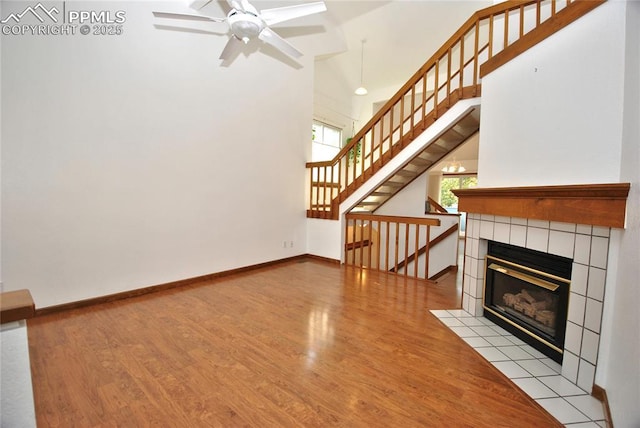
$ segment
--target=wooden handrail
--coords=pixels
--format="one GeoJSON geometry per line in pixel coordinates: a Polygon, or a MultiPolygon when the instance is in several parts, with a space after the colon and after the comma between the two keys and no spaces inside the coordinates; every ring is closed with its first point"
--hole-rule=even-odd
{"type": "Polygon", "coordinates": [[[29,290],[23,290],[9,291],[0,293],[0,323],[6,323],[35,317],[35,305],[29,290]]]}
{"type": "Polygon", "coordinates": [[[511,0],[488,7],[476,12],[442,45],[354,136],[331,161],[305,163],[310,172],[311,180],[309,207],[329,207],[322,210],[308,210],[308,216],[337,219],[338,213],[334,212],[343,201],[363,184],[375,172],[397,155],[401,150],[444,112],[459,100],[478,96],[481,89],[480,79],[489,72],[555,32],[604,2],[599,0],[511,0]],[[517,34],[511,34],[509,30],[511,21],[516,21],[517,34]],[[531,28],[525,32],[525,20],[531,28]],[[545,20],[541,18],[545,7],[545,20]]]}
{"type": "Polygon", "coordinates": [[[444,214],[449,214],[447,210],[443,207],[440,204],[430,197],[427,197],[428,203],[433,206],[436,210],[436,212],[438,212],[444,214]]]}
{"type": "Polygon", "coordinates": [[[350,213],[346,214],[346,218],[351,220],[355,220],[385,222],[392,222],[414,224],[424,225],[431,226],[439,226],[441,222],[439,219],[429,218],[398,216],[374,215],[370,214],[356,213],[350,213]]]}
{"type": "MultiPolygon", "coordinates": [[[[424,246],[419,249],[417,253],[412,254],[404,260],[398,265],[398,269],[404,268],[404,266],[414,261],[416,257],[420,257],[427,252],[427,249],[435,247],[438,244],[442,242],[447,238],[453,234],[458,232],[459,228],[459,223],[456,223],[447,229],[447,230],[430,241],[429,244],[424,246]]],[[[393,268],[390,272],[396,272],[393,268]]]]}

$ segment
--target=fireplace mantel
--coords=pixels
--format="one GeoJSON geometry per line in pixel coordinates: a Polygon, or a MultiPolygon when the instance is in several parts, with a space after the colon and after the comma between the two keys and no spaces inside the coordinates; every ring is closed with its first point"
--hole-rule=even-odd
{"type": "Polygon", "coordinates": [[[459,199],[458,210],[462,212],[535,219],[619,228],[624,228],[627,198],[630,187],[630,183],[616,183],[610,184],[515,187],[458,189],[452,191],[459,199]]]}

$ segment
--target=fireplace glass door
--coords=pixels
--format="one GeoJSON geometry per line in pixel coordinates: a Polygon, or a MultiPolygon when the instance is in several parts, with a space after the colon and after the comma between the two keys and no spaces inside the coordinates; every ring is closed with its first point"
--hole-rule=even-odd
{"type": "Polygon", "coordinates": [[[557,361],[561,361],[565,334],[569,286],[570,280],[539,269],[524,265],[493,255],[487,255],[484,301],[485,316],[494,320],[498,318],[499,324],[557,361]]]}

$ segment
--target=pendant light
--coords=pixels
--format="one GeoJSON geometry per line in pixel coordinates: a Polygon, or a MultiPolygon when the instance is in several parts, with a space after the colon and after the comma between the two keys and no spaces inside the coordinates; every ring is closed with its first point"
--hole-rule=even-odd
{"type": "Polygon", "coordinates": [[[361,60],[360,87],[359,87],[355,90],[355,94],[358,95],[365,95],[369,92],[367,90],[363,85],[363,70],[364,48],[364,43],[366,42],[366,38],[361,41],[361,60]]]}

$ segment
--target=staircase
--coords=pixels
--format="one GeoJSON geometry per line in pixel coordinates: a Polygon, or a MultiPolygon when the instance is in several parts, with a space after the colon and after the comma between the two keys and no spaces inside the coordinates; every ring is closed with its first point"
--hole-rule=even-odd
{"type": "Polygon", "coordinates": [[[476,12],[450,38],[406,83],[331,161],[306,163],[310,176],[309,200],[307,218],[339,219],[340,205],[366,183],[371,190],[354,205],[356,211],[373,212],[386,201],[456,148],[479,129],[479,109],[474,109],[461,119],[443,126],[444,131],[433,141],[426,144],[418,153],[389,175],[382,177],[377,173],[425,131],[435,124],[452,107],[461,100],[476,98],[481,95],[481,78],[603,3],[605,0],[514,0],[494,5],[476,12]],[[368,182],[375,175],[377,182],[372,185],[368,182]]]}
{"type": "Polygon", "coordinates": [[[394,195],[400,191],[415,179],[420,176],[479,131],[479,108],[474,108],[452,124],[432,142],[400,168],[385,179],[370,193],[355,206],[350,211],[372,213],[394,195]]]}

